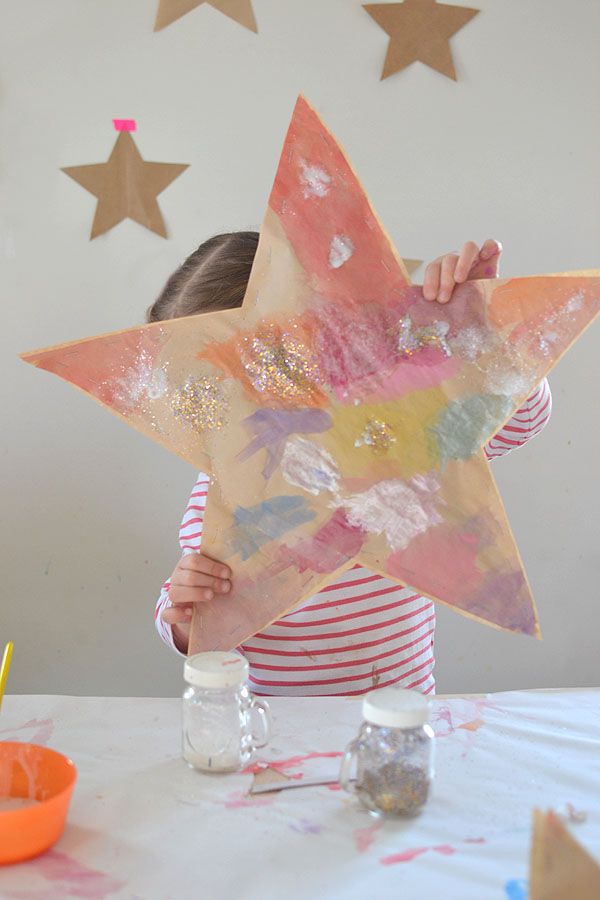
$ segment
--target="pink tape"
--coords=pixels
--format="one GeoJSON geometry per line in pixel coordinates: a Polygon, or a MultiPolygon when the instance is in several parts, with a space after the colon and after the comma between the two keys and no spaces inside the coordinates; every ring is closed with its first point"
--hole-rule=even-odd
{"type": "Polygon", "coordinates": [[[136,131],[136,121],[132,119],[113,119],[113,123],[115,130],[120,131],[136,131]]]}

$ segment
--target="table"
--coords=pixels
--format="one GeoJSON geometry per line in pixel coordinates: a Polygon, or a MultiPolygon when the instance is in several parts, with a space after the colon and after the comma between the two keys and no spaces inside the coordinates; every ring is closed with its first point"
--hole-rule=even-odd
{"type": "MultiPolygon", "coordinates": [[[[427,900],[525,899],[532,807],[586,811],[587,821],[570,826],[575,837],[600,860],[600,690],[590,690],[506,692],[477,697],[438,697],[434,702],[433,722],[437,736],[437,772],[434,796],[419,819],[380,823],[340,790],[322,786],[249,797],[253,774],[203,775],[190,769],[179,759],[180,705],[176,699],[88,698],[45,696],[10,696],[5,699],[0,720],[0,739],[18,739],[46,744],[72,757],[80,771],[66,832],[55,848],[36,860],[0,869],[0,897],[24,900],[63,900],[67,898],[154,900],[197,898],[204,900],[297,900],[301,898],[427,900]]],[[[270,748],[259,757],[289,775],[309,776],[337,770],[340,754],[360,724],[360,700],[340,698],[273,698],[274,734],[270,748]]]]}

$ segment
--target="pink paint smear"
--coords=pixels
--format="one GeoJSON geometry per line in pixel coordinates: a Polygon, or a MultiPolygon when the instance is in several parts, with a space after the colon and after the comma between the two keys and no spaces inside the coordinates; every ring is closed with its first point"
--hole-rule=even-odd
{"type": "Polygon", "coordinates": [[[355,842],[356,850],[360,853],[366,852],[374,842],[376,834],[383,826],[383,821],[376,821],[368,826],[361,828],[355,829],[353,834],[355,842]]]}
{"type": "MultiPolygon", "coordinates": [[[[16,728],[0,730],[0,734],[5,735],[12,735],[32,728],[33,732],[29,737],[28,742],[45,746],[50,739],[54,729],[54,721],[50,718],[39,720],[35,718],[16,728]]],[[[14,740],[21,740],[17,736],[14,740]]]]}
{"type": "MultiPolygon", "coordinates": [[[[314,752],[304,755],[296,756],[281,760],[259,760],[251,764],[243,770],[241,774],[257,774],[266,769],[271,769],[275,770],[281,774],[285,774],[284,770],[297,767],[307,760],[326,758],[338,758],[344,755],[342,751],[333,751],[329,752],[314,752]]],[[[299,778],[303,775],[301,774],[289,776],[293,778],[299,778]]]]}
{"type": "Polygon", "coordinates": [[[114,878],[97,870],[91,868],[58,851],[51,850],[26,865],[28,871],[41,877],[53,885],[47,889],[36,889],[12,892],[9,896],[18,900],[61,900],[68,897],[84,898],[84,900],[102,900],[123,887],[126,882],[114,878]]]}
{"type": "MultiPolygon", "coordinates": [[[[450,856],[457,852],[457,848],[447,844],[443,844],[427,847],[411,848],[401,852],[384,857],[379,860],[382,865],[391,865],[399,863],[409,862],[422,855],[428,852],[434,852],[446,856],[450,856]]],[[[479,837],[477,838],[469,838],[465,839],[464,843],[479,844],[485,843],[485,838],[479,837]]]]}

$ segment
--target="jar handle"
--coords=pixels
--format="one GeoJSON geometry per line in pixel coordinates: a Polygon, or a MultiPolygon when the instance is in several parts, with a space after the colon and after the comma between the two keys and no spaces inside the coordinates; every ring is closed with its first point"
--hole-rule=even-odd
{"type": "Polygon", "coordinates": [[[256,711],[261,723],[262,736],[257,739],[253,730],[252,737],[252,749],[255,750],[266,746],[271,736],[271,715],[269,706],[267,702],[253,697],[250,704],[251,711],[256,711]]]}
{"type": "Polygon", "coordinates": [[[350,793],[356,793],[355,782],[356,779],[352,776],[352,769],[355,759],[358,747],[358,741],[354,740],[348,745],[341,763],[339,781],[341,788],[350,793]]]}

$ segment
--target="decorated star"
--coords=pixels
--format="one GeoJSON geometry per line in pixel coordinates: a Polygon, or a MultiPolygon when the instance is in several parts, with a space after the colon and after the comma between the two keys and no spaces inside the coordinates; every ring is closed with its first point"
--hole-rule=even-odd
{"type": "Polygon", "coordinates": [[[363,7],[390,38],[381,78],[385,78],[419,61],[452,79],[457,80],[449,39],[474,17],[480,10],[437,2],[437,0],[404,0],[404,2],[367,4],[363,7]]]}
{"type": "Polygon", "coordinates": [[[457,287],[449,305],[430,304],[410,279],[340,147],[308,103],[299,98],[286,138],[242,308],[167,321],[26,354],[24,359],[75,384],[135,428],[212,476],[202,544],[207,553],[232,564],[233,593],[203,607],[194,617],[190,649],[232,649],[358,562],[480,621],[514,632],[538,635],[536,611],[517,550],[482,446],[500,429],[600,310],[600,272],[469,282],[457,287]]]}
{"type": "Polygon", "coordinates": [[[90,236],[90,240],[108,231],[125,219],[129,218],[166,239],[167,233],[165,223],[156,197],[187,168],[187,164],[158,163],[143,160],[130,132],[135,129],[135,120],[113,120],[119,134],[107,163],[73,166],[61,170],[98,199],[90,236]]]}
{"type": "Polygon", "coordinates": [[[253,32],[257,33],[257,25],[251,0],[160,0],[155,23],[154,30],[159,31],[206,2],[216,9],[253,32]]]}

